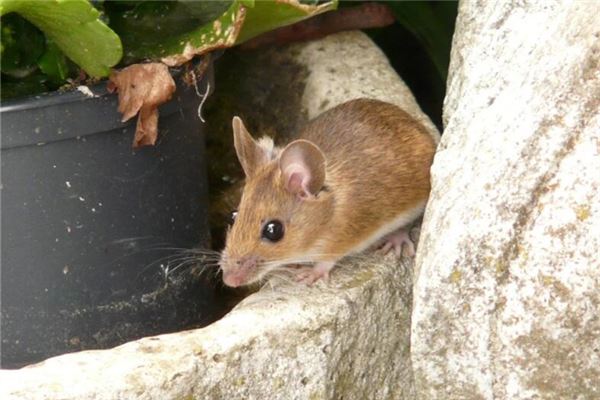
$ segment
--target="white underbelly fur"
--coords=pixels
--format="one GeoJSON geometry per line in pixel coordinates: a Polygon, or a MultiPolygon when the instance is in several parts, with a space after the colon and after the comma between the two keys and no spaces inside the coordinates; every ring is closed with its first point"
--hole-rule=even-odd
{"type": "Polygon", "coordinates": [[[350,254],[362,252],[369,247],[388,234],[411,223],[419,217],[423,213],[426,203],[425,201],[423,203],[412,209],[402,213],[397,216],[390,222],[382,226],[365,240],[360,243],[348,253],[350,254]]]}
{"type": "MultiPolygon", "coordinates": [[[[331,254],[332,261],[339,259],[347,255],[359,253],[363,251],[388,234],[411,223],[419,217],[423,212],[427,201],[425,201],[414,208],[400,214],[388,223],[382,226],[365,240],[361,242],[348,252],[344,254],[335,255],[331,254]]],[[[324,255],[323,250],[330,239],[328,240],[320,239],[309,252],[305,253],[303,258],[310,260],[315,260],[322,259],[324,255]]]]}

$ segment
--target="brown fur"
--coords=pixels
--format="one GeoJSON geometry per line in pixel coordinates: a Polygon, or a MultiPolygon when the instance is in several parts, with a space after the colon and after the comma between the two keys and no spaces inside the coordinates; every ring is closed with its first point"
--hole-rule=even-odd
{"type": "MultiPolygon", "coordinates": [[[[435,143],[425,129],[404,111],[393,105],[376,100],[358,99],[340,105],[324,113],[308,123],[298,137],[316,144],[325,156],[326,162],[325,184],[316,197],[302,199],[286,190],[276,153],[275,158],[256,166],[254,171],[247,178],[236,221],[228,234],[222,265],[225,274],[236,268],[235,260],[251,255],[263,262],[278,262],[309,258],[315,261],[334,261],[349,253],[385,225],[401,214],[416,207],[427,199],[430,189],[430,168],[435,150],[435,143]],[[273,218],[284,222],[285,234],[282,240],[274,244],[261,239],[262,225],[273,218]]],[[[265,273],[260,264],[247,274],[247,284],[256,281],[265,273]]]]}

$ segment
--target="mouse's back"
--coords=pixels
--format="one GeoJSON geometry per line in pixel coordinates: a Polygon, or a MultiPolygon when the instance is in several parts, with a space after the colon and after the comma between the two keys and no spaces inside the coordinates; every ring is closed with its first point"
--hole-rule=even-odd
{"type": "Polygon", "coordinates": [[[301,132],[300,137],[316,144],[323,152],[327,161],[326,184],[336,196],[336,222],[339,229],[331,235],[340,238],[375,235],[389,224],[398,225],[403,219],[412,220],[422,212],[430,190],[430,168],[435,150],[435,142],[426,129],[407,113],[395,105],[372,99],[357,99],[331,109],[310,122],[301,132]]]}

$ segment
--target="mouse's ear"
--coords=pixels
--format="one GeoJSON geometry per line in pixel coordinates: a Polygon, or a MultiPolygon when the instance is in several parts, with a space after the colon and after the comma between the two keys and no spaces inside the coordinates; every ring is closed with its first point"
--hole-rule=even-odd
{"type": "Polygon", "coordinates": [[[269,160],[269,155],[265,153],[265,149],[254,140],[244,125],[243,121],[237,116],[235,116],[232,121],[234,137],[234,146],[239,160],[246,176],[250,177],[258,167],[269,160]]]}
{"type": "Polygon", "coordinates": [[[296,140],[291,143],[281,152],[279,160],[279,167],[281,171],[285,187],[290,192],[298,195],[303,198],[310,198],[315,196],[322,188],[324,184],[326,173],[326,160],[324,155],[318,146],[307,140],[296,140]]]}

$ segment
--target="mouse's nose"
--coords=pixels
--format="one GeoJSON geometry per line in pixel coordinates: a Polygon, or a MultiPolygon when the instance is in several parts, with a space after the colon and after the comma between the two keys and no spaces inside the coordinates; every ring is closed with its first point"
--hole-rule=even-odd
{"type": "Polygon", "coordinates": [[[244,256],[230,262],[230,268],[223,268],[223,280],[226,285],[233,287],[237,287],[247,283],[255,273],[259,262],[259,258],[255,256],[244,256]]]}

